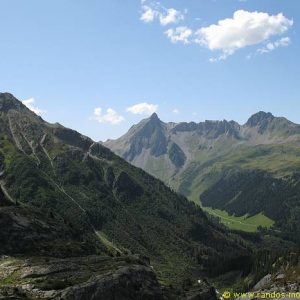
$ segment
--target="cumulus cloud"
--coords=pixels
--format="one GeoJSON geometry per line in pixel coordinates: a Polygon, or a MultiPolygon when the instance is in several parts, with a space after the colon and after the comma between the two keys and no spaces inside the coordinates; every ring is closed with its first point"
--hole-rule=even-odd
{"type": "Polygon", "coordinates": [[[156,11],[150,7],[146,5],[143,5],[142,8],[143,11],[141,16],[140,19],[142,21],[146,23],[148,23],[153,22],[156,17],[158,16],[157,11],[156,11]]]}
{"type": "Polygon", "coordinates": [[[185,26],[181,26],[174,29],[168,29],[165,33],[170,40],[174,43],[181,42],[185,44],[186,44],[190,43],[190,39],[193,33],[193,31],[189,28],[185,26]]]}
{"type": "MultiPolygon", "coordinates": [[[[293,26],[293,20],[288,18],[281,13],[273,15],[265,12],[238,10],[233,13],[231,18],[222,19],[211,25],[196,28],[188,27],[184,25],[169,28],[164,32],[166,36],[172,43],[197,44],[208,49],[213,52],[219,50],[219,56],[208,59],[211,62],[226,60],[228,56],[232,55],[238,50],[250,46],[262,47],[255,52],[260,53],[267,53],[277,48],[290,45],[290,39],[287,37],[279,39],[277,38],[293,26]]],[[[163,26],[177,23],[185,20],[187,10],[182,12],[172,8],[165,8],[158,2],[150,0],[141,0],[142,6],[142,10],[141,21],[148,23],[158,20],[163,26]]]]}
{"type": "Polygon", "coordinates": [[[25,106],[36,114],[40,116],[45,113],[46,113],[46,111],[41,109],[40,109],[34,105],[35,101],[35,99],[34,98],[30,98],[21,102],[25,105],[25,106]]]}
{"type": "Polygon", "coordinates": [[[99,122],[100,123],[105,123],[109,124],[116,125],[120,123],[125,120],[123,116],[119,115],[114,109],[110,108],[107,109],[105,113],[104,114],[102,108],[99,107],[94,109],[93,119],[99,122]]]}
{"type": "Polygon", "coordinates": [[[171,9],[166,9],[168,10],[164,13],[160,13],[159,16],[160,21],[161,25],[166,25],[174,23],[178,23],[179,21],[184,20],[184,16],[183,13],[180,12],[173,8],[169,8],[171,9]]]}
{"type": "Polygon", "coordinates": [[[176,108],[175,107],[172,111],[173,114],[179,114],[181,112],[176,108]]]}
{"type": "Polygon", "coordinates": [[[266,44],[263,48],[258,49],[258,52],[261,53],[261,54],[270,52],[276,49],[277,48],[281,47],[285,47],[289,45],[290,45],[291,42],[289,37],[284,37],[274,42],[270,42],[266,44]]]}
{"type": "Polygon", "coordinates": [[[156,2],[141,0],[142,6],[142,14],[141,12],[140,20],[146,23],[150,23],[154,21],[154,20],[158,20],[159,21],[161,25],[165,26],[171,24],[177,23],[180,21],[184,20],[184,13],[174,8],[166,8],[161,5],[160,2],[156,2]]]}
{"type": "Polygon", "coordinates": [[[144,102],[145,103],[140,103],[127,108],[126,110],[134,114],[146,115],[150,115],[157,111],[158,109],[158,105],[152,104],[151,104],[144,102]]]}
{"type": "Polygon", "coordinates": [[[221,20],[216,24],[211,25],[207,27],[203,27],[198,30],[197,29],[195,42],[212,50],[218,50],[222,51],[222,55],[219,57],[219,61],[225,59],[230,55],[232,55],[237,50],[251,45],[255,45],[260,43],[266,41],[273,36],[281,34],[287,31],[293,24],[293,20],[288,19],[281,13],[274,15],[269,15],[268,13],[258,12],[250,12],[243,10],[239,10],[233,13],[233,17],[221,20]]]}

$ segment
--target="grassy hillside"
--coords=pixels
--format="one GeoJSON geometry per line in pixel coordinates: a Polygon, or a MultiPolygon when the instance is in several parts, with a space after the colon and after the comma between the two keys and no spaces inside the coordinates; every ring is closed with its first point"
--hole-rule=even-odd
{"type": "Polygon", "coordinates": [[[245,265],[237,263],[252,255],[250,244],[235,234],[227,232],[207,218],[203,211],[185,198],[174,193],[160,181],[126,162],[101,145],[74,131],[57,124],[48,124],[25,107],[10,94],[0,94],[0,125],[1,189],[15,206],[33,207],[50,216],[56,216],[77,234],[77,238],[80,243],[94,245],[94,253],[105,253],[115,256],[137,253],[150,257],[155,270],[163,283],[180,282],[187,278],[194,278],[198,276],[210,276],[234,269],[244,269],[245,265]]]}
{"type": "Polygon", "coordinates": [[[275,222],[271,228],[283,237],[295,241],[299,241],[300,232],[299,211],[300,213],[299,201],[300,189],[298,172],[290,176],[276,178],[267,172],[259,170],[231,170],[223,172],[219,180],[204,192],[201,194],[201,201],[204,206],[222,210],[239,217],[243,217],[244,215],[255,216],[262,213],[267,217],[275,222]]]}

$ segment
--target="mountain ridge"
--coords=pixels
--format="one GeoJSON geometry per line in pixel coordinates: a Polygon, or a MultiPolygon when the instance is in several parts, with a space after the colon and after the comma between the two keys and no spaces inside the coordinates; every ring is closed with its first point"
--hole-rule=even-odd
{"type": "MultiPolygon", "coordinates": [[[[104,144],[118,155],[124,158],[134,165],[142,168],[194,202],[201,204],[201,196],[207,191],[205,195],[205,206],[224,210],[232,215],[241,216],[242,211],[247,216],[247,211],[238,209],[238,202],[243,201],[237,194],[241,191],[236,190],[232,191],[232,195],[222,203],[212,199],[218,194],[211,192],[215,189],[220,191],[219,197],[225,193],[226,189],[230,189],[229,183],[235,179],[236,174],[240,174],[244,181],[249,176],[260,176],[261,172],[272,181],[280,180],[280,186],[285,189],[298,178],[297,173],[300,167],[299,151],[300,139],[300,126],[282,117],[276,117],[272,114],[260,111],[249,118],[245,124],[241,125],[234,121],[216,121],[169,123],[160,122],[161,133],[163,136],[161,140],[156,140],[156,144],[164,143],[166,150],[158,155],[152,155],[151,151],[153,136],[143,136],[143,129],[148,123],[152,124],[151,117],[143,120],[138,124],[134,126],[134,131],[129,132],[118,139],[105,142],[104,144]],[[141,144],[138,153],[132,151],[135,147],[136,135],[141,141],[144,137],[147,141],[147,147],[141,144]],[[231,201],[237,204],[230,208],[226,203],[231,201]],[[229,179],[221,182],[222,178],[229,179]]],[[[263,199],[263,190],[256,198],[256,202],[250,204],[248,213],[253,212],[265,214],[270,218],[274,215],[260,204],[263,199]]],[[[293,219],[290,214],[294,215],[291,210],[285,211],[284,216],[275,220],[275,227],[287,223],[289,219],[293,219]]],[[[296,212],[300,204],[291,199],[297,195],[291,195],[287,205],[296,205],[296,212]]],[[[241,183],[244,189],[248,188],[250,193],[256,193],[254,188],[241,183]]],[[[294,224],[297,228],[300,233],[300,225],[294,224]]],[[[289,235],[289,230],[285,229],[285,235],[289,235]]],[[[294,193],[298,193],[298,189],[292,189],[294,193]]]]}

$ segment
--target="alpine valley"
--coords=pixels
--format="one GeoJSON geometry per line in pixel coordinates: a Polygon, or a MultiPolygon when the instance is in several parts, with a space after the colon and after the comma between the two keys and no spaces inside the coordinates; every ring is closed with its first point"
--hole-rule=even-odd
{"type": "Polygon", "coordinates": [[[175,190],[201,206],[208,212],[219,219],[230,228],[251,231],[264,230],[268,228],[275,235],[298,242],[300,237],[300,125],[295,124],[282,117],[274,117],[271,113],[259,112],[249,118],[245,125],[241,125],[234,121],[208,121],[197,123],[163,123],[155,113],[149,118],[132,127],[125,135],[116,140],[109,140],[103,144],[128,161],[160,179],[175,190]]]}
{"type": "Polygon", "coordinates": [[[252,288],[263,276],[269,274],[268,285],[277,284],[284,277],[287,288],[296,290],[299,277],[297,236],[299,232],[299,154],[298,135],[300,127],[282,118],[275,118],[270,114],[260,113],[250,118],[246,125],[241,126],[234,122],[218,122],[165,124],[155,115],[135,126],[121,140],[105,142],[117,155],[103,145],[59,124],[50,124],[35,114],[9,93],[0,93],[0,299],[125,299],[201,299],[214,300],[219,298],[217,290],[230,289],[245,291],[252,288]],[[219,209],[238,216],[255,216],[259,214],[275,222],[271,230],[252,233],[228,229],[205,213],[200,206],[187,199],[184,195],[205,206],[219,209]],[[167,183],[161,181],[136,166],[141,167],[167,183]],[[181,193],[175,193],[167,184],[181,193]]]}

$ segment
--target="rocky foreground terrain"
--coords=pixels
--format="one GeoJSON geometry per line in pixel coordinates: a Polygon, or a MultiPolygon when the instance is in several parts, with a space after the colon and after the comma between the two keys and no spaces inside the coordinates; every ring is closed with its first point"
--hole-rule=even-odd
{"type": "Polygon", "coordinates": [[[251,290],[251,291],[240,297],[238,297],[238,300],[246,299],[247,300],[254,300],[259,298],[278,299],[286,300],[289,299],[295,300],[300,298],[300,266],[296,267],[289,266],[281,268],[279,271],[273,274],[268,274],[261,279],[251,290]]]}
{"type": "Polygon", "coordinates": [[[111,258],[95,256],[89,256],[87,257],[82,257],[59,259],[44,257],[17,258],[15,257],[2,257],[0,261],[0,283],[1,285],[0,294],[2,298],[11,296],[21,299],[101,299],[163,299],[162,289],[158,282],[154,273],[150,266],[139,259],[134,257],[118,258],[111,258]]]}
{"type": "Polygon", "coordinates": [[[207,299],[216,300],[215,290],[205,282],[197,283],[187,289],[169,287],[164,287],[160,284],[148,258],[137,255],[131,255],[116,257],[91,255],[85,256],[86,245],[73,238],[71,230],[61,224],[60,228],[52,217],[46,218],[37,211],[26,208],[10,206],[0,208],[0,222],[1,228],[6,228],[0,232],[1,255],[0,262],[0,299],[88,299],[106,300],[113,299],[154,299],[207,299]],[[6,256],[2,253],[11,253],[6,256]]]}

